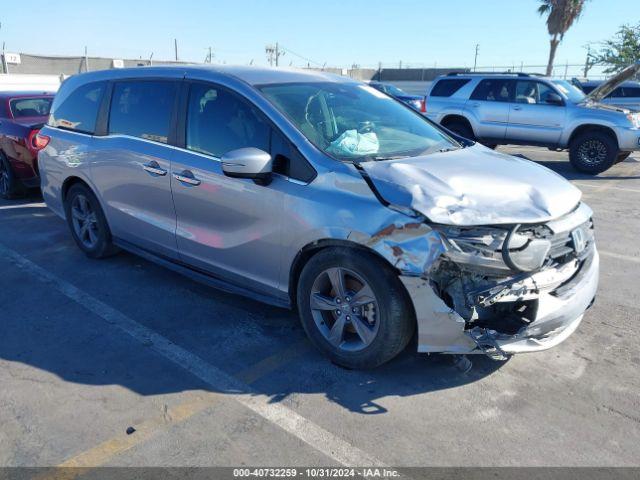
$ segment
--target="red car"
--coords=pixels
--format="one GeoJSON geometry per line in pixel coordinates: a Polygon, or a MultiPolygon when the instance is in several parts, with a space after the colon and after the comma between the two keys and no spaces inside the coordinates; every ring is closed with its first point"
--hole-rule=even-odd
{"type": "Polygon", "coordinates": [[[49,143],[46,137],[38,135],[39,130],[47,120],[54,94],[47,92],[0,92],[0,198],[11,198],[24,193],[29,189],[39,188],[40,182],[37,161],[37,153],[49,143]]]}

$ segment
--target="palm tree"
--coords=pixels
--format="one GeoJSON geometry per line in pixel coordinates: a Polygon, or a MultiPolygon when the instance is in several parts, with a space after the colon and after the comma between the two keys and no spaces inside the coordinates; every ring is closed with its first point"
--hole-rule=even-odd
{"type": "Polygon", "coordinates": [[[547,26],[550,37],[550,49],[546,75],[551,76],[556,52],[558,46],[563,39],[564,35],[581,14],[586,0],[540,0],[541,4],[538,9],[538,13],[542,16],[547,14],[547,26]]]}

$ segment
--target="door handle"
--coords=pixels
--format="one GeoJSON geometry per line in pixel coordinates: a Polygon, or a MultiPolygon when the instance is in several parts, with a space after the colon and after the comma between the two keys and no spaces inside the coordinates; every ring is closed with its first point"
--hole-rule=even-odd
{"type": "Polygon", "coordinates": [[[477,108],[481,105],[478,103],[472,103],[471,106],[473,108],[477,108]]]}
{"type": "Polygon", "coordinates": [[[161,168],[157,161],[151,161],[143,165],[143,169],[148,172],[156,175],[163,176],[167,174],[167,170],[161,168]]]}
{"type": "Polygon", "coordinates": [[[522,109],[522,107],[520,106],[515,106],[512,108],[516,111],[521,111],[522,109]]]}
{"type": "Polygon", "coordinates": [[[190,185],[197,186],[201,184],[200,180],[196,179],[192,172],[188,170],[185,170],[178,174],[174,173],[172,174],[175,179],[179,181],[190,185]]]}

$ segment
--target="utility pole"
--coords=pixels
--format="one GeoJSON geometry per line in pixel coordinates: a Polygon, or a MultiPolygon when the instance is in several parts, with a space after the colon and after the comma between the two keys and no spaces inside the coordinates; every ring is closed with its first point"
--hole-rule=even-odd
{"type": "Polygon", "coordinates": [[[591,61],[590,60],[590,46],[588,43],[587,48],[587,53],[585,61],[584,71],[584,75],[583,75],[585,79],[588,77],[588,73],[590,69],[593,65],[591,61]]]}
{"type": "Polygon", "coordinates": [[[476,44],[475,49],[474,65],[473,70],[475,73],[477,66],[477,61],[479,50],[479,44],[476,44]]]}
{"type": "Polygon", "coordinates": [[[267,45],[265,48],[265,52],[266,52],[269,64],[271,66],[275,65],[277,68],[279,65],[279,57],[284,55],[286,53],[280,49],[278,42],[274,44],[267,45]]]}
{"type": "Polygon", "coordinates": [[[203,63],[207,63],[211,64],[212,63],[213,53],[211,45],[209,48],[208,46],[208,53],[205,59],[205,62],[203,63]]]}
{"type": "Polygon", "coordinates": [[[85,72],[88,72],[89,70],[88,55],[88,51],[87,46],[85,46],[84,51],[85,68],[85,72]]]}
{"type": "Polygon", "coordinates": [[[152,66],[153,64],[153,57],[154,53],[152,51],[149,58],[149,66],[152,66]]]}
{"type": "Polygon", "coordinates": [[[178,60],[178,46],[177,39],[174,39],[174,42],[175,58],[176,63],[178,60]]]}
{"type": "MultiPolygon", "coordinates": [[[[8,74],[9,73],[8,69],[8,65],[6,61],[6,59],[5,42],[3,40],[2,45],[2,49],[1,53],[2,59],[2,73],[8,74]]],[[[0,31],[2,27],[2,24],[0,21],[0,31]]]]}

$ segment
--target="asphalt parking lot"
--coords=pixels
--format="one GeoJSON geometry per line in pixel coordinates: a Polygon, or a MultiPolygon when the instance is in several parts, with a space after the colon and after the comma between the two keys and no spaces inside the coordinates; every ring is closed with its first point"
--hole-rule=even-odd
{"type": "Polygon", "coordinates": [[[640,154],[636,154],[597,178],[572,172],[565,154],[536,148],[506,147],[501,150],[523,154],[564,175],[584,192],[584,200],[593,208],[602,270],[598,297],[576,333],[556,349],[499,362],[475,355],[472,369],[465,374],[447,356],[418,354],[410,348],[398,358],[375,371],[347,371],[331,364],[311,347],[293,313],[213,290],[127,253],[103,261],[89,260],[74,245],[64,222],[46,209],[39,198],[0,202],[0,466],[187,466],[384,464],[394,466],[640,466],[640,306],[640,154]]]}

